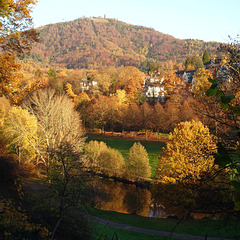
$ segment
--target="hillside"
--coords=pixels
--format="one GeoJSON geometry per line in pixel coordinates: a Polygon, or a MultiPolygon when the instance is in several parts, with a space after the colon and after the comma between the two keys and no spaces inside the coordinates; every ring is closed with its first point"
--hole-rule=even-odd
{"type": "Polygon", "coordinates": [[[41,37],[41,43],[36,44],[33,49],[31,56],[33,59],[69,68],[84,68],[88,69],[111,65],[116,66],[127,65],[131,65],[144,68],[147,63],[151,61],[165,62],[169,60],[174,60],[178,61],[186,60],[186,56],[196,54],[201,56],[206,48],[213,55],[219,44],[215,42],[207,42],[196,40],[181,40],[165,34],[158,32],[153,29],[140,26],[132,25],[114,19],[94,18],[81,18],[73,21],[48,25],[38,29],[41,37]]]}

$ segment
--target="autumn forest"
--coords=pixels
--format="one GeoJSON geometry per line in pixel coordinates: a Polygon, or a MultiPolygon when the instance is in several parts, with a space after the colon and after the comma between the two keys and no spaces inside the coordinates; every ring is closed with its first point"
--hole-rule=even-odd
{"type": "MultiPolygon", "coordinates": [[[[99,225],[94,228],[89,216],[97,213],[98,209],[103,209],[103,203],[113,195],[118,195],[114,211],[137,215],[143,212],[148,218],[153,208],[163,211],[157,217],[175,218],[180,221],[192,221],[206,219],[211,223],[222,220],[224,224],[239,227],[240,211],[240,169],[239,144],[240,86],[240,53],[238,41],[227,44],[194,40],[181,40],[147,27],[132,25],[111,18],[80,18],[73,21],[47,25],[37,29],[32,28],[31,6],[37,4],[35,0],[22,1],[4,0],[0,5],[0,49],[0,235],[0,239],[125,239],[117,234],[97,235],[99,225]],[[124,194],[117,187],[120,183],[124,194]]],[[[210,232],[211,237],[224,237],[239,238],[239,232],[232,230],[227,233],[210,232]]]]}

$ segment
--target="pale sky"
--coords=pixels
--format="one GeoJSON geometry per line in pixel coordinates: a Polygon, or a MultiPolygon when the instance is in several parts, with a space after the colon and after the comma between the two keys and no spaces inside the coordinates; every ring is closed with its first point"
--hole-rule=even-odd
{"type": "Polygon", "coordinates": [[[136,25],[140,25],[153,28],[158,31],[182,39],[197,39],[206,41],[229,42],[228,34],[235,39],[240,33],[240,0],[117,0],[37,0],[39,1],[34,8],[32,15],[35,27],[43,26],[48,24],[66,21],[74,20],[81,17],[103,17],[105,13],[108,18],[114,18],[127,23],[136,25]]]}

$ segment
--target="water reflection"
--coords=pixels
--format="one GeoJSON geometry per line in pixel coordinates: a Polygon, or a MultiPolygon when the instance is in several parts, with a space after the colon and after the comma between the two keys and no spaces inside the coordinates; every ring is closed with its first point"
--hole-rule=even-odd
{"type": "Polygon", "coordinates": [[[163,206],[152,199],[152,203],[150,204],[148,213],[148,217],[159,218],[165,218],[169,216],[166,214],[164,206],[163,206]]]}
{"type": "Polygon", "coordinates": [[[98,188],[102,189],[102,191],[106,193],[105,197],[98,199],[96,207],[103,210],[114,211],[131,214],[135,214],[143,216],[154,217],[167,217],[162,206],[156,204],[153,200],[150,191],[144,188],[131,184],[122,183],[107,179],[95,179],[98,183],[98,188]]]}
{"type": "Polygon", "coordinates": [[[94,178],[92,183],[95,189],[98,188],[98,194],[94,196],[94,200],[89,200],[96,207],[103,210],[115,211],[125,213],[158,218],[165,218],[169,216],[176,216],[180,218],[191,216],[197,218],[209,217],[211,215],[219,217],[228,212],[232,213],[234,208],[234,203],[232,202],[232,198],[227,189],[216,191],[216,188],[211,189],[209,185],[189,185],[185,186],[175,185],[162,185],[161,187],[158,185],[151,187],[151,191],[145,188],[137,186],[133,184],[128,184],[108,179],[100,178],[94,178]]]}

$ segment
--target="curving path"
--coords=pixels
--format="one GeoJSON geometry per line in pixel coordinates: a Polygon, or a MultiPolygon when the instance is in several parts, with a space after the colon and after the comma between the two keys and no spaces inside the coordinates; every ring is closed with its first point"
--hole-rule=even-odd
{"type": "MultiPolygon", "coordinates": [[[[128,225],[120,223],[115,222],[108,220],[92,216],[90,216],[89,219],[95,222],[112,227],[121,229],[129,231],[138,232],[147,234],[151,235],[155,235],[167,237],[173,237],[185,239],[198,240],[233,240],[235,239],[217,237],[197,236],[190,235],[186,234],[178,233],[174,233],[168,232],[142,228],[128,225]]],[[[235,238],[238,239],[240,238],[235,238]]]]}
{"type": "MultiPolygon", "coordinates": [[[[174,237],[182,239],[199,240],[240,240],[240,238],[231,239],[229,238],[216,237],[198,236],[190,235],[181,233],[177,233],[162,231],[150,229],[146,229],[125,224],[115,222],[97,217],[88,215],[88,219],[92,221],[97,222],[101,224],[115,228],[121,229],[134,232],[145,233],[145,234],[161,236],[166,237],[174,237]]],[[[26,184],[31,191],[39,192],[39,190],[45,190],[49,187],[45,184],[34,183],[30,183],[26,181],[26,184]]],[[[78,215],[74,217],[79,217],[79,214],[82,215],[82,214],[86,216],[86,215],[81,212],[77,210],[73,213],[78,215]]]]}

